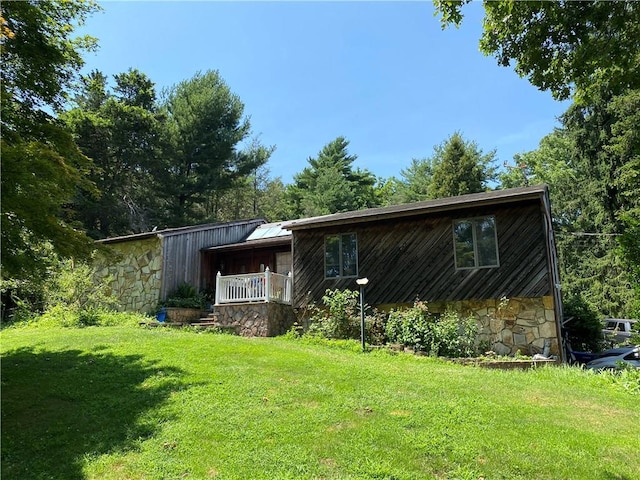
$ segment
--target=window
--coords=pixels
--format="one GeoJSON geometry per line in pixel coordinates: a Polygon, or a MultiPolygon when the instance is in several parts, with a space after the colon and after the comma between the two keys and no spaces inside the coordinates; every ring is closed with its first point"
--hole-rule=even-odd
{"type": "Polygon", "coordinates": [[[456,269],[466,269],[495,267],[499,266],[498,259],[497,236],[495,221],[495,216],[454,221],[453,227],[454,239],[454,249],[456,269]]]}
{"type": "Polygon", "coordinates": [[[292,269],[292,257],[291,252],[276,252],[276,272],[282,274],[286,275],[290,273],[292,269]]]}
{"type": "Polygon", "coordinates": [[[358,273],[357,262],[357,243],[356,234],[344,234],[340,235],[331,235],[325,237],[325,278],[352,277],[356,277],[358,273]]]}

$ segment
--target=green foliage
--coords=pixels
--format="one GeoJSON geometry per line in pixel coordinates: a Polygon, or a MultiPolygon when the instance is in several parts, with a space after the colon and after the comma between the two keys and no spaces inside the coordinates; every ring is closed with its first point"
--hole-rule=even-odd
{"type": "Polygon", "coordinates": [[[60,116],[74,135],[83,153],[92,159],[94,164],[87,177],[100,189],[100,194],[83,189],[78,192],[74,200],[74,208],[83,224],[93,238],[99,238],[147,231],[158,223],[157,212],[159,207],[156,178],[164,174],[162,162],[164,118],[156,107],[154,84],[143,74],[135,69],[114,76],[115,82],[113,89],[108,89],[107,78],[100,71],[94,71],[82,78],[82,87],[76,98],[76,107],[60,116]]]}
{"type": "MultiPolygon", "coordinates": [[[[636,133],[640,115],[640,5],[636,2],[524,2],[498,1],[484,3],[485,15],[480,48],[486,55],[494,55],[500,65],[507,66],[515,61],[515,70],[540,89],[550,90],[557,99],[573,98],[575,102],[562,117],[563,128],[542,140],[539,150],[516,158],[516,168],[502,176],[502,186],[526,185],[529,180],[550,183],[555,222],[558,228],[558,249],[561,262],[563,290],[571,296],[581,294],[608,316],[625,316],[639,307],[640,296],[634,274],[638,261],[633,252],[638,238],[633,233],[633,222],[628,217],[639,218],[640,184],[640,139],[636,133]],[[612,239],[621,234],[623,261],[612,239]],[[635,299],[629,283],[634,281],[635,299]]],[[[443,26],[460,23],[464,2],[436,1],[436,13],[440,14],[443,26]]]]}
{"type": "Polygon", "coordinates": [[[286,207],[284,199],[285,188],[280,178],[269,179],[269,169],[265,166],[275,147],[263,147],[256,139],[250,144],[241,154],[254,159],[256,163],[261,165],[247,175],[236,178],[231,184],[229,189],[212,191],[208,203],[206,216],[212,220],[221,221],[232,221],[244,218],[263,218],[269,221],[276,221],[283,220],[286,216],[286,207]]]}
{"type": "Polygon", "coordinates": [[[431,181],[428,191],[428,196],[433,199],[486,191],[488,182],[494,178],[494,169],[491,165],[495,158],[495,150],[484,155],[475,142],[465,141],[460,132],[456,132],[440,145],[435,147],[435,152],[431,162],[432,174],[431,181]]]}
{"type": "Polygon", "coordinates": [[[2,9],[3,24],[0,46],[2,62],[0,89],[2,125],[1,152],[2,159],[1,200],[1,252],[3,277],[21,279],[42,274],[40,244],[50,243],[55,251],[64,257],[89,255],[92,243],[77,226],[67,206],[79,187],[91,191],[94,187],[84,178],[91,163],[78,149],[68,131],[49,113],[61,107],[67,89],[72,88],[75,76],[82,65],[81,52],[93,48],[94,40],[89,37],[73,38],[74,26],[82,24],[86,17],[98,9],[94,2],[76,1],[33,2],[3,2],[2,9]]]}
{"type": "Polygon", "coordinates": [[[339,137],[324,146],[316,158],[308,158],[309,166],[294,176],[294,184],[288,186],[286,195],[289,206],[289,217],[294,218],[307,217],[342,212],[377,206],[377,201],[374,186],[377,180],[368,170],[354,169],[352,165],[358,156],[349,154],[347,149],[349,142],[343,137],[339,137]]]}
{"type": "Polygon", "coordinates": [[[401,170],[402,179],[399,183],[397,197],[398,203],[407,203],[421,201],[429,199],[430,190],[432,185],[433,165],[433,161],[430,157],[423,159],[412,159],[411,165],[405,169],[401,170]]]}
{"type": "MultiPolygon", "coordinates": [[[[525,77],[539,89],[551,91],[556,99],[566,99],[572,94],[584,103],[588,103],[596,83],[604,83],[608,91],[616,95],[629,88],[638,88],[640,84],[640,5],[635,2],[611,2],[595,1],[573,2],[517,2],[505,1],[484,1],[485,14],[480,48],[483,53],[494,56],[500,66],[509,66],[515,61],[514,69],[520,76],[525,77]]],[[[436,0],[436,14],[441,14],[443,27],[452,24],[459,25],[462,20],[461,6],[471,0],[457,1],[436,0]]]]}
{"type": "Polygon", "coordinates": [[[491,165],[495,158],[495,151],[484,155],[475,142],[466,141],[459,132],[455,132],[443,143],[434,147],[433,157],[421,159],[413,159],[411,164],[408,168],[401,171],[403,179],[398,182],[397,191],[393,198],[394,203],[405,203],[481,192],[487,190],[488,182],[495,178],[494,169],[491,165]]]}
{"type": "Polygon", "coordinates": [[[108,282],[98,284],[94,280],[92,267],[88,264],[65,259],[51,261],[48,271],[48,276],[41,284],[32,281],[26,282],[22,289],[14,286],[12,292],[15,299],[17,295],[24,295],[25,289],[35,289],[31,298],[17,299],[17,308],[11,319],[11,323],[15,325],[23,324],[50,327],[79,327],[93,325],[113,325],[127,323],[127,317],[113,311],[117,302],[108,292],[108,282]],[[40,314],[41,308],[44,313],[40,314]]]}
{"type": "Polygon", "coordinates": [[[589,303],[597,307],[601,314],[612,317],[633,316],[634,305],[640,298],[640,292],[634,293],[632,286],[637,284],[633,270],[640,260],[634,252],[638,243],[632,220],[637,217],[640,194],[640,163],[637,159],[640,148],[633,124],[640,121],[637,91],[631,91],[624,95],[616,97],[609,103],[604,97],[589,107],[572,106],[562,118],[563,126],[541,140],[539,149],[516,156],[517,168],[500,176],[504,187],[519,186],[528,183],[545,183],[549,185],[554,225],[564,294],[569,297],[581,295],[589,303]]]}
{"type": "Polygon", "coordinates": [[[210,192],[222,193],[232,188],[236,180],[249,174],[265,163],[270,150],[251,153],[239,151],[237,146],[250,135],[250,121],[244,115],[244,106],[239,97],[232,92],[217,71],[207,71],[175,85],[166,94],[162,104],[162,111],[167,115],[167,146],[164,157],[164,174],[157,178],[159,185],[158,194],[162,197],[164,204],[162,215],[167,225],[187,225],[211,217],[217,206],[210,198],[210,192]]]}
{"type": "MultiPolygon", "coordinates": [[[[632,330],[632,334],[630,338],[630,342],[631,344],[640,345],[640,322],[637,322],[633,325],[632,330]]],[[[634,318],[639,319],[640,319],[640,315],[639,315],[634,318]]]]}
{"type": "MultiPolygon", "coordinates": [[[[359,292],[350,290],[328,289],[323,297],[324,309],[311,305],[310,310],[309,327],[306,333],[310,336],[317,336],[328,339],[359,339],[361,335],[361,324],[359,292]]],[[[386,342],[385,325],[386,315],[364,304],[365,319],[365,341],[370,344],[381,345],[386,342]]],[[[290,335],[295,336],[295,330],[290,335]]]]}
{"type": "Polygon", "coordinates": [[[91,326],[107,327],[116,326],[136,326],[141,322],[145,322],[149,321],[149,317],[141,314],[124,312],[119,312],[102,307],[87,307],[83,309],[79,309],[62,304],[56,304],[45,311],[42,315],[34,317],[29,321],[15,324],[16,326],[42,328],[81,328],[91,326]]]}
{"type": "Polygon", "coordinates": [[[323,298],[324,309],[317,308],[311,316],[309,330],[309,334],[318,334],[327,338],[334,339],[354,339],[359,338],[360,334],[359,295],[357,291],[345,290],[339,290],[327,290],[323,298]]]}
{"type": "Polygon", "coordinates": [[[203,294],[199,293],[197,289],[192,285],[186,282],[179,285],[176,289],[169,292],[165,301],[160,302],[159,306],[169,307],[192,308],[196,308],[203,309],[205,306],[206,300],[203,294]]]}
{"type": "Polygon", "coordinates": [[[43,245],[41,253],[46,274],[41,277],[30,277],[22,279],[6,279],[2,281],[3,308],[11,310],[3,313],[3,320],[12,323],[18,323],[26,321],[37,321],[39,314],[53,311],[56,318],[62,316],[67,318],[59,324],[78,322],[88,324],[96,323],[90,318],[110,312],[116,306],[118,301],[109,294],[109,279],[103,280],[104,283],[97,283],[93,276],[93,268],[87,263],[58,257],[51,246],[43,245]]]}
{"type": "Polygon", "coordinates": [[[18,277],[2,277],[0,281],[2,308],[2,323],[8,323],[26,320],[43,311],[46,305],[46,286],[61,262],[53,250],[53,246],[46,242],[35,247],[39,261],[37,271],[18,277]]]}
{"type": "Polygon", "coordinates": [[[331,342],[318,339],[293,342],[279,338],[252,339],[222,335],[197,335],[187,330],[117,327],[73,329],[12,329],[1,331],[2,377],[2,477],[20,480],[43,478],[118,480],[124,478],[211,478],[268,480],[273,479],[423,479],[442,478],[568,480],[638,477],[637,444],[619,439],[635,439],[639,420],[638,396],[611,382],[610,376],[567,367],[548,367],[525,371],[500,371],[470,367],[411,355],[361,354],[357,341],[331,342]]]}
{"type": "Polygon", "coordinates": [[[93,277],[93,268],[88,264],[71,260],[63,260],[45,287],[47,302],[47,308],[63,305],[73,311],[80,312],[116,308],[117,300],[108,293],[109,279],[98,284],[93,277]]]}
{"type": "Polygon", "coordinates": [[[406,309],[394,310],[390,313],[386,326],[386,334],[390,342],[399,343],[412,348],[416,351],[424,352],[432,356],[459,357],[468,357],[477,354],[477,348],[475,344],[477,333],[477,324],[473,318],[462,319],[454,312],[448,311],[439,317],[430,313],[426,304],[417,300],[413,307],[406,309]]]}
{"type": "Polygon", "coordinates": [[[563,311],[565,319],[573,318],[565,324],[566,333],[572,349],[578,351],[590,351],[597,352],[601,350],[603,346],[602,325],[597,309],[593,306],[587,303],[583,297],[579,295],[576,295],[563,298],[563,311]]]}
{"type": "Polygon", "coordinates": [[[595,373],[604,377],[607,382],[615,389],[624,391],[630,394],[640,396],[640,369],[631,365],[619,361],[619,368],[614,370],[606,370],[595,373]]]}
{"type": "Polygon", "coordinates": [[[28,1],[18,2],[2,2],[2,16],[5,23],[0,36],[3,67],[1,73],[3,103],[7,93],[13,101],[21,103],[29,110],[47,106],[58,109],[64,101],[67,89],[71,86],[84,62],[81,56],[81,51],[90,51],[96,49],[96,40],[89,36],[73,37],[75,26],[82,26],[86,18],[100,9],[95,1],[77,0],[65,1],[58,0],[45,2],[28,1]]]}

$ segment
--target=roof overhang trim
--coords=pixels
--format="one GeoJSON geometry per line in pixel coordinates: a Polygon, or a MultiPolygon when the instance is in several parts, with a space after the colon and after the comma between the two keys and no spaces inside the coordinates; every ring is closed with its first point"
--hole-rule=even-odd
{"type": "Polygon", "coordinates": [[[313,229],[346,224],[364,223],[429,214],[452,211],[468,208],[473,208],[486,206],[537,200],[542,202],[548,191],[548,187],[543,184],[530,187],[524,187],[465,195],[387,207],[374,208],[352,212],[348,212],[286,222],[283,226],[289,230],[313,229]]]}

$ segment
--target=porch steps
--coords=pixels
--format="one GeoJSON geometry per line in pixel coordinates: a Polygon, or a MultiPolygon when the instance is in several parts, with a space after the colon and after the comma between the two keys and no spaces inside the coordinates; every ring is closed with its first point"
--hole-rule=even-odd
{"type": "Polygon", "coordinates": [[[218,320],[218,312],[210,312],[207,316],[199,319],[198,321],[189,323],[189,326],[200,329],[218,329],[225,333],[238,334],[239,331],[237,326],[231,326],[222,324],[218,320]]]}

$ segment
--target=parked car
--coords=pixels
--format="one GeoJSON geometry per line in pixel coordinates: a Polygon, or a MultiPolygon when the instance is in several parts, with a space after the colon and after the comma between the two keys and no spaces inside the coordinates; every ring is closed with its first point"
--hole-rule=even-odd
{"type": "Polygon", "coordinates": [[[631,331],[637,320],[629,319],[604,319],[604,327],[602,330],[605,340],[611,340],[617,342],[623,342],[631,337],[631,331]]]}
{"type": "Polygon", "coordinates": [[[611,349],[601,353],[599,358],[591,361],[585,365],[585,368],[595,370],[608,370],[620,368],[619,362],[625,363],[640,369],[640,346],[630,346],[611,349]]]}

